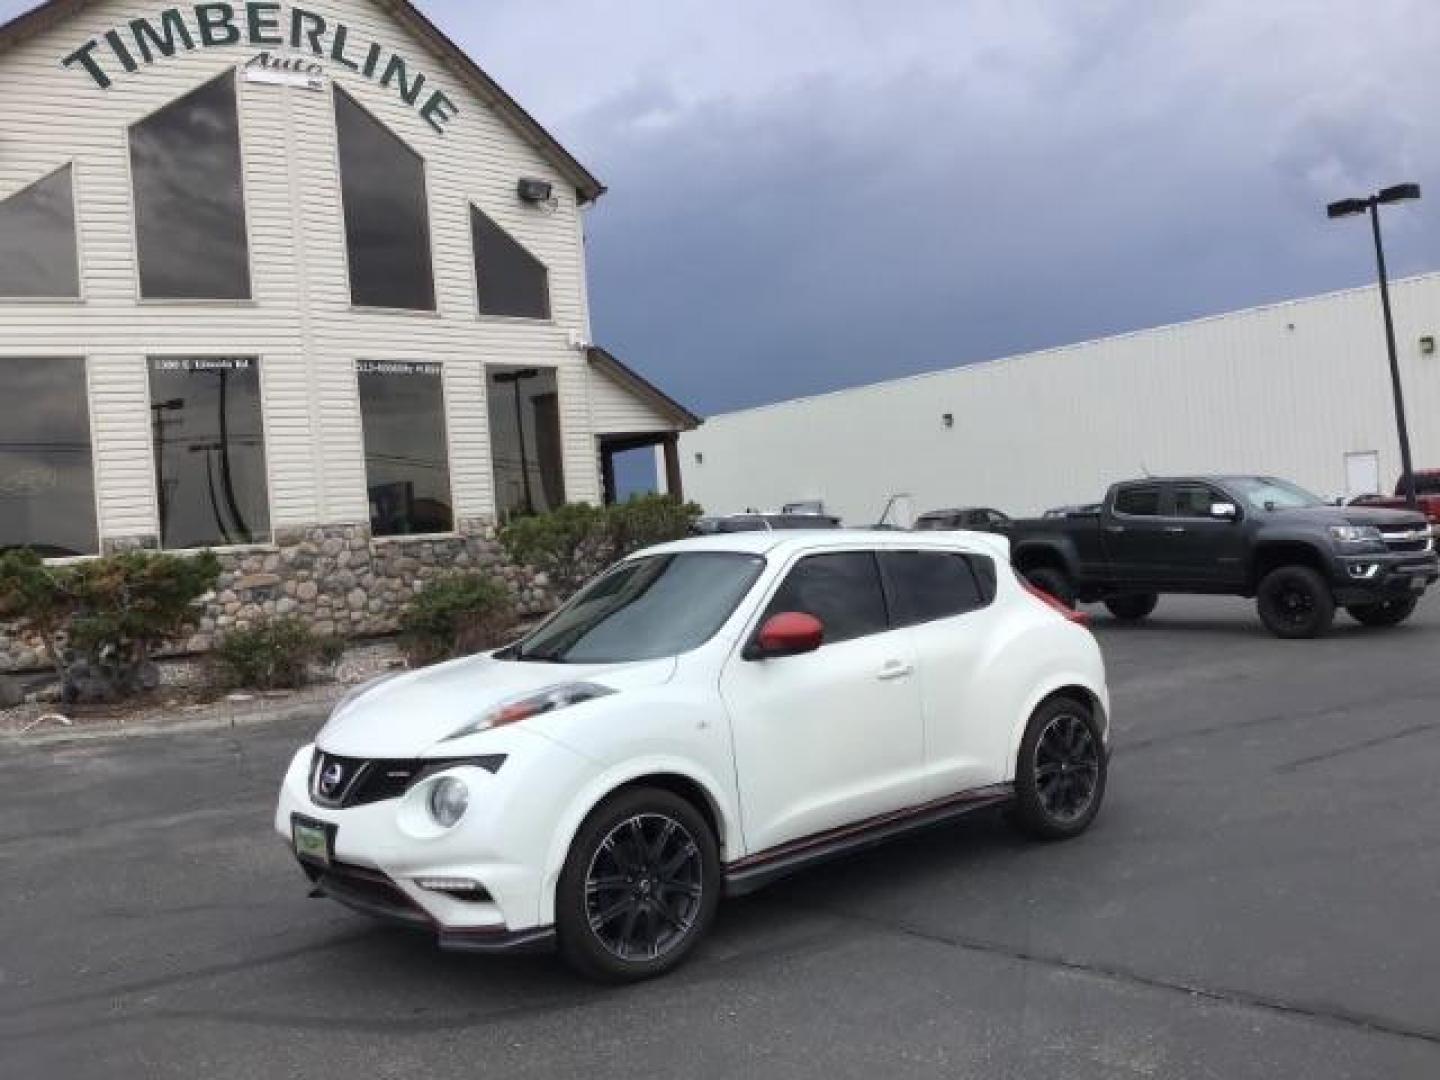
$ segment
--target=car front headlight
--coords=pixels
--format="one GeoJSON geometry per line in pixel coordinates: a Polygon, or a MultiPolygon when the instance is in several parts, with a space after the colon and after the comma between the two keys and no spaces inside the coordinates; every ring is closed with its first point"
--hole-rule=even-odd
{"type": "Polygon", "coordinates": [[[1383,544],[1383,537],[1379,529],[1374,526],[1341,525],[1329,527],[1329,534],[1338,543],[1350,545],[1383,544]]]}
{"type": "Polygon", "coordinates": [[[450,828],[460,820],[468,807],[469,793],[467,785],[457,777],[447,776],[439,779],[432,785],[426,802],[431,817],[441,828],[450,828]]]}
{"type": "Polygon", "coordinates": [[[554,686],[495,706],[447,736],[446,742],[504,725],[514,723],[615,693],[612,688],[589,682],[571,682],[554,686]]]}

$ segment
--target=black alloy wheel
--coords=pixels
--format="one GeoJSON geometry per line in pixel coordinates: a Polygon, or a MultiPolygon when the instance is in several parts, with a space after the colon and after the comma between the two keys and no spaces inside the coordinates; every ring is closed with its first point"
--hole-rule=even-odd
{"type": "Polygon", "coordinates": [[[627,981],[659,975],[681,962],[709,926],[719,899],[719,868],[717,846],[707,822],[688,802],[667,791],[637,788],[603,804],[580,829],[562,873],[557,896],[557,930],[563,956],[584,975],[608,981],[627,981]]]}
{"type": "Polygon", "coordinates": [[[1352,618],[1364,625],[1372,627],[1385,627],[1398,625],[1412,615],[1418,604],[1418,597],[1412,596],[1386,599],[1372,604],[1350,605],[1346,609],[1352,618]]]}
{"type": "Polygon", "coordinates": [[[1262,621],[1272,634],[1282,638],[1311,638],[1323,635],[1333,623],[1335,604],[1327,583],[1316,571],[1307,566],[1283,566],[1272,571],[1261,581],[1257,594],[1257,606],[1262,621]]]}
{"type": "Polygon", "coordinates": [[[1107,755],[1096,720],[1088,707],[1071,699],[1057,698],[1044,703],[1032,716],[1023,738],[1017,763],[1015,819],[1030,834],[1046,839],[1064,839],[1083,833],[1098,812],[1104,793],[1108,771],[1107,755]]]}

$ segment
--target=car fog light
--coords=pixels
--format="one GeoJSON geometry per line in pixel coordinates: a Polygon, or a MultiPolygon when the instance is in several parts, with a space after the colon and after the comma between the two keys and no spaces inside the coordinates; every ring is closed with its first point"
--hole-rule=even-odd
{"type": "Polygon", "coordinates": [[[1353,563],[1348,566],[1349,573],[1352,578],[1363,580],[1368,580],[1374,577],[1377,573],[1379,569],[1378,564],[1372,563],[1353,563]]]}
{"type": "Polygon", "coordinates": [[[452,877],[425,877],[415,879],[416,884],[421,888],[431,891],[454,895],[461,899],[477,901],[489,901],[491,897],[487,890],[479,883],[471,879],[452,877]]]}
{"type": "Polygon", "coordinates": [[[449,828],[458,822],[468,807],[468,789],[464,782],[455,777],[442,777],[431,788],[428,799],[428,808],[431,816],[436,823],[445,828],[449,828]]]}

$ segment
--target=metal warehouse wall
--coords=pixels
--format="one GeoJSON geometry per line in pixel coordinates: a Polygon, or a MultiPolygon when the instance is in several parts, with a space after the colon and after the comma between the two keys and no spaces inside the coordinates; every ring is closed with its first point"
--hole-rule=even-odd
{"type": "MultiPolygon", "coordinates": [[[[1109,483],[1143,474],[1257,471],[1289,477],[1325,496],[1344,493],[1346,452],[1378,451],[1381,483],[1388,488],[1400,472],[1378,290],[1366,287],[711,418],[680,441],[686,494],[713,513],[772,508],[790,500],[818,498],[852,525],[874,522],[891,494],[909,492],[916,513],[943,506],[989,505],[1017,515],[1099,498],[1109,483]],[[944,413],[954,414],[954,428],[943,426],[944,413]]],[[[1440,467],[1440,354],[1421,355],[1420,336],[1440,333],[1440,273],[1395,282],[1391,293],[1416,467],[1440,467]]]]}

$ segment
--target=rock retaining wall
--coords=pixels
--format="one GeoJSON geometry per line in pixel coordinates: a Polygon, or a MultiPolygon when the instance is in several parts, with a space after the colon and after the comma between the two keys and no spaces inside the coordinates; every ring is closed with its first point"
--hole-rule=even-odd
{"type": "MultiPolygon", "coordinates": [[[[486,519],[459,522],[456,533],[437,537],[372,537],[368,523],[276,529],[273,545],[217,552],[223,570],[194,637],[183,644],[183,652],[206,652],[227,630],[274,617],[292,616],[304,619],[318,634],[357,638],[394,632],[400,612],[426,581],[449,572],[483,570],[507,583],[519,614],[531,615],[549,610],[555,603],[544,577],[508,561],[497,540],[495,526],[486,519]]],[[[0,632],[0,670],[32,670],[49,667],[40,645],[0,632]]],[[[107,541],[106,551],[154,548],[153,537],[130,537],[107,541]]]]}

